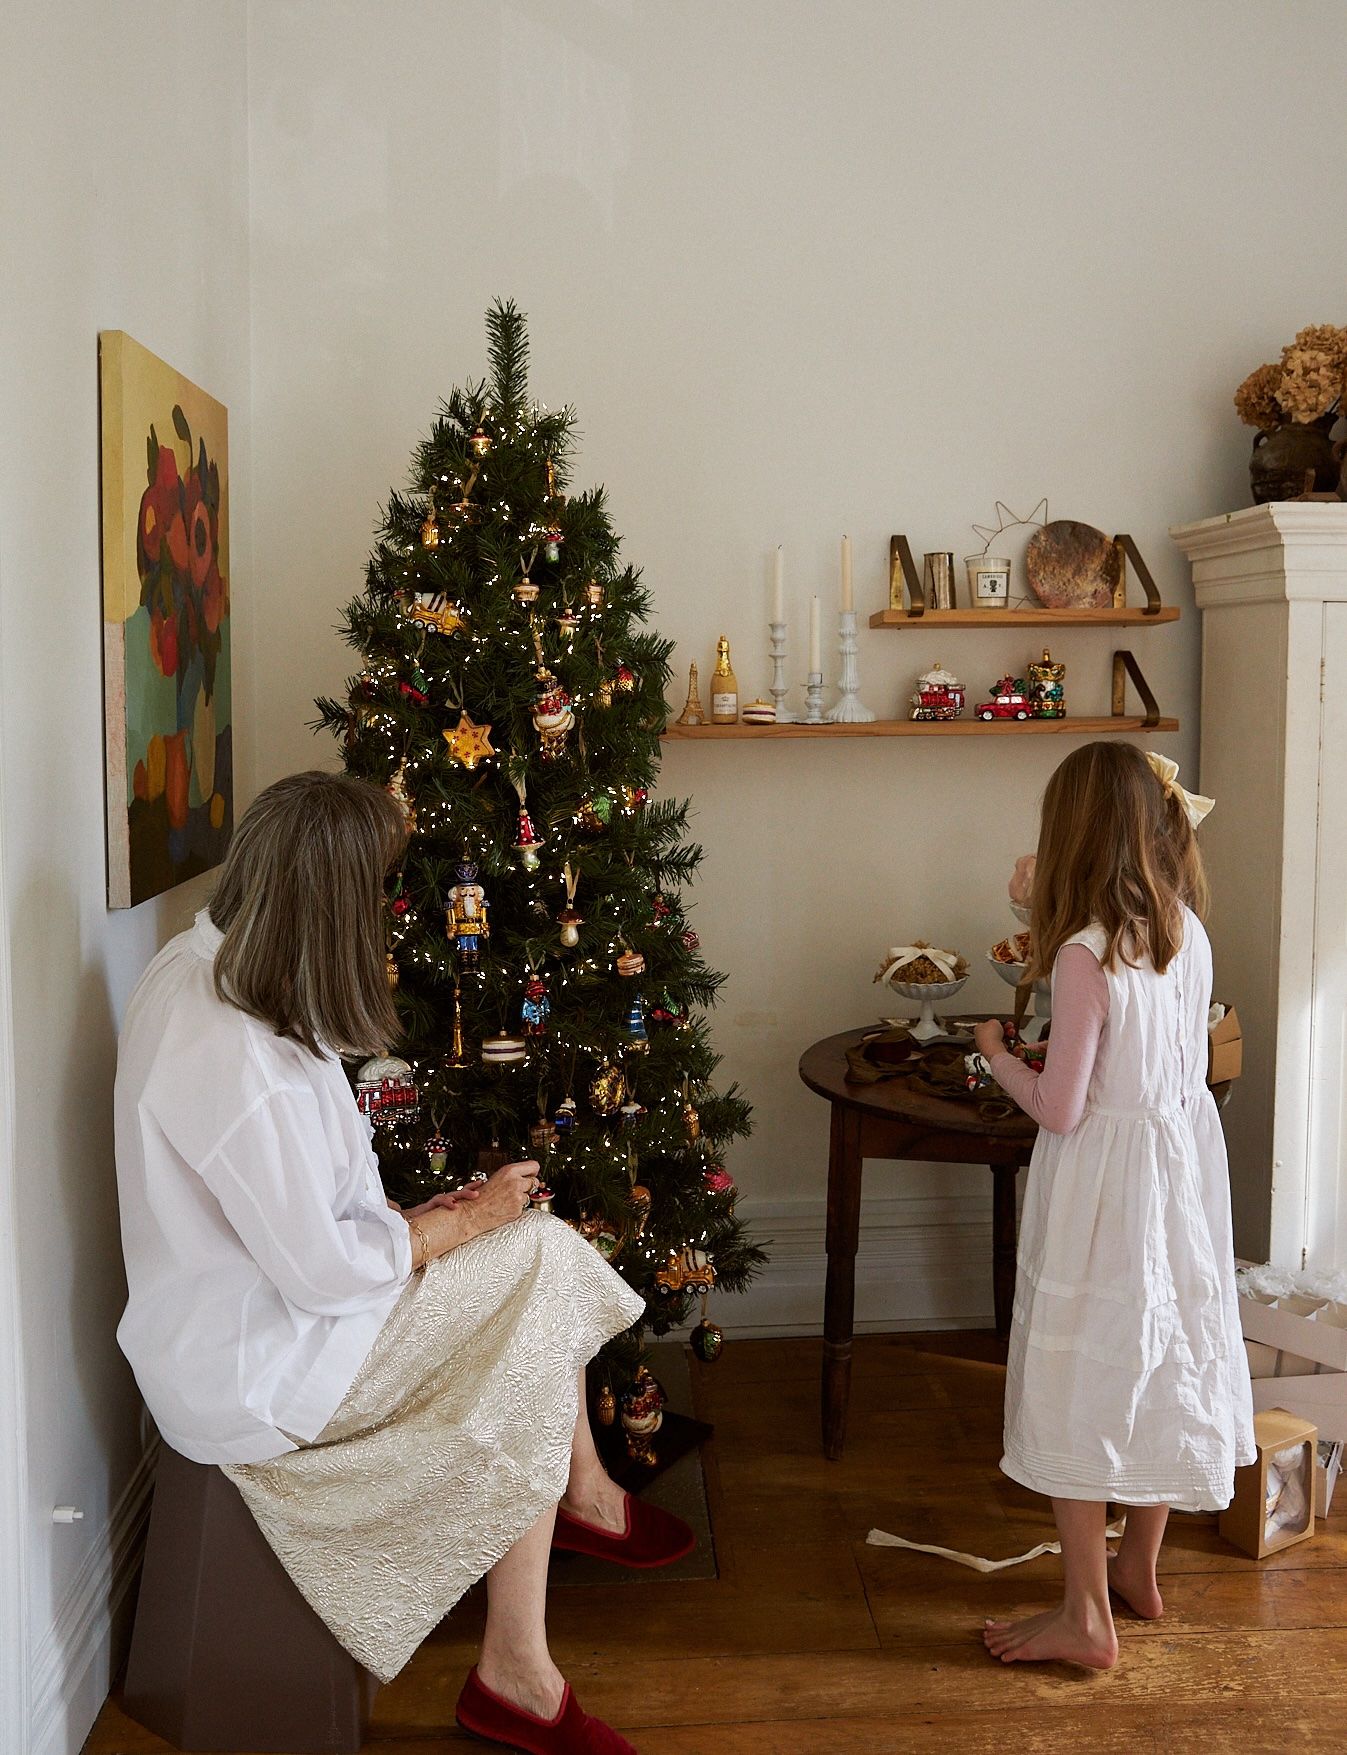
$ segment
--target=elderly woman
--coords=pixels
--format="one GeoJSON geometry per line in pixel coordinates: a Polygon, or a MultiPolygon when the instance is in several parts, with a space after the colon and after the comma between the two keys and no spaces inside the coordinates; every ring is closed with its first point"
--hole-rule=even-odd
{"type": "Polygon", "coordinates": [[[165,1441],[191,1459],[224,1467],[296,1584],[343,1645],[380,1678],[388,1681],[467,1588],[486,1574],[488,1611],[481,1655],[458,1700],[458,1721],[484,1738],[543,1755],[630,1750],[630,1743],[582,1711],[549,1657],[544,1589],[551,1546],[573,1548],[630,1565],[661,1565],[689,1548],[688,1526],[624,1496],[601,1469],[583,1406],[583,1365],[603,1342],[640,1318],[642,1299],[565,1223],[528,1207],[537,1164],[511,1163],[484,1182],[403,1213],[384,1198],[367,1122],[358,1111],[340,1059],[382,1051],[399,1029],[383,971],[383,882],[406,837],[399,807],[379,788],[342,776],[308,772],[270,786],[242,817],[209,908],[152,962],[128,1006],[116,1082],[116,1148],[129,1298],[118,1336],[165,1441]]]}

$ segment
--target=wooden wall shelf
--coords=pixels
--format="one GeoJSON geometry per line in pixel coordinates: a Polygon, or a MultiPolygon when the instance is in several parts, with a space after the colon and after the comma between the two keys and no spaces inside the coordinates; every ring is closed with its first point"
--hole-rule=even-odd
{"type": "Polygon", "coordinates": [[[879,720],[868,723],[787,724],[759,726],[745,724],[686,726],[668,723],[662,735],[668,741],[693,741],[727,739],[767,741],[790,738],[814,738],[976,736],[1021,737],[1051,735],[1095,736],[1131,733],[1144,730],[1171,732],[1179,729],[1178,718],[1162,717],[1150,723],[1142,715],[1112,715],[1103,717],[1069,717],[1055,720],[999,721],[984,722],[974,719],[934,722],[917,722],[909,720],[879,720]]]}
{"type": "Polygon", "coordinates": [[[872,614],[869,619],[870,628],[936,629],[978,627],[1041,627],[1121,625],[1142,626],[1176,622],[1180,616],[1179,608],[1167,605],[1154,612],[1130,608],[1112,608],[1085,610],[1024,609],[1020,610],[987,610],[977,609],[927,610],[917,616],[904,609],[885,609],[872,614]]]}

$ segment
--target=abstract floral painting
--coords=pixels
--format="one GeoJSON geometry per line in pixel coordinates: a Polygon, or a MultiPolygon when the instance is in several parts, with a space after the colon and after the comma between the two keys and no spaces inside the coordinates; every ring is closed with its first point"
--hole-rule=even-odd
{"type": "Polygon", "coordinates": [[[132,907],[215,865],[223,858],[233,827],[228,450],[226,408],[121,331],[100,334],[104,637],[109,907],[132,907]]]}

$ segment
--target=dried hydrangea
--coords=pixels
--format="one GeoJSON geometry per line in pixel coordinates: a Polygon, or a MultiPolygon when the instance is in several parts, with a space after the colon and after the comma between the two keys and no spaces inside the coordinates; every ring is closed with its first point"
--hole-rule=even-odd
{"type": "Polygon", "coordinates": [[[1283,423],[1285,417],[1277,400],[1277,391],[1281,381],[1282,369],[1280,365],[1266,364],[1259,367],[1244,380],[1235,392],[1234,404],[1241,420],[1246,424],[1265,432],[1271,431],[1283,423]]]}
{"type": "Polygon", "coordinates": [[[1283,351],[1281,376],[1275,397],[1286,416],[1299,424],[1312,423],[1333,408],[1342,392],[1344,375],[1343,361],[1338,352],[1293,344],[1283,351]]]}
{"type": "Polygon", "coordinates": [[[1296,333],[1294,346],[1336,355],[1347,369],[1347,328],[1326,324],[1308,326],[1296,333]]]}

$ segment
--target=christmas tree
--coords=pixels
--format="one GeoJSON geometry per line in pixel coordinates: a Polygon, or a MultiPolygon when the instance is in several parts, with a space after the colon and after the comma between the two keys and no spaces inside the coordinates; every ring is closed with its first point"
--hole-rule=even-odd
{"type": "MultiPolygon", "coordinates": [[[[388,967],[405,1033],[396,1062],[370,1067],[358,1090],[374,1116],[381,1167],[390,1195],[408,1205],[518,1156],[538,1157],[546,1189],[536,1198],[578,1229],[646,1299],[647,1325],[656,1334],[689,1320],[708,1289],[741,1290],[762,1258],[734,1214],[734,1185],[721,1160],[725,1143],[748,1132],[750,1109],[735,1087],[712,1089],[716,1064],[704,1016],[724,978],[706,966],[680,896],[702,855],[686,838],[688,803],[654,796],[672,645],[644,628],[650,605],[636,569],[622,564],[602,488],[570,492],[575,412],[543,409],[528,398],[526,321],[510,302],[487,313],[490,377],[452,392],[413,457],[411,492],[391,495],[368,566],[365,591],[344,610],[345,637],[363,656],[345,701],[319,700],[320,725],[342,737],[347,771],[390,788],[411,827],[405,859],[388,884],[388,967]]],[[[639,1362],[640,1328],[612,1343],[603,1376],[621,1388],[639,1362]]],[[[719,1331],[704,1322],[693,1338],[704,1357],[719,1351],[719,1331]]]]}

